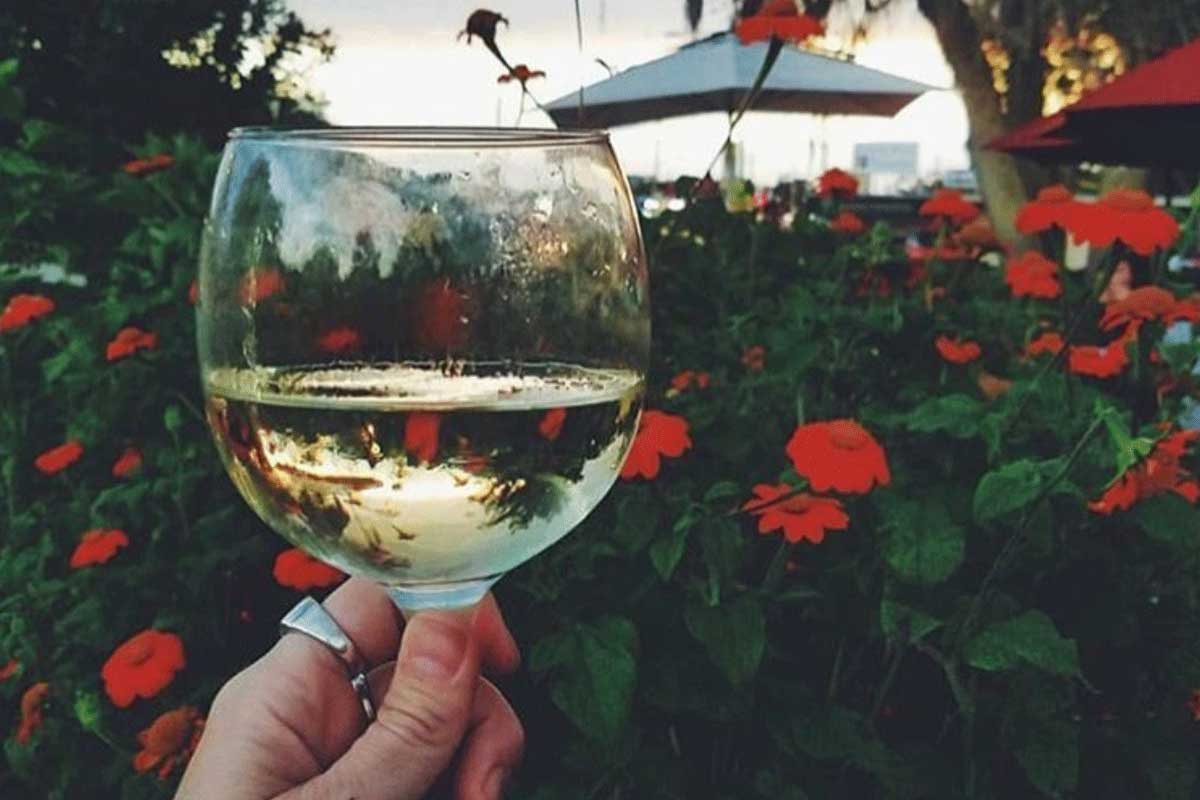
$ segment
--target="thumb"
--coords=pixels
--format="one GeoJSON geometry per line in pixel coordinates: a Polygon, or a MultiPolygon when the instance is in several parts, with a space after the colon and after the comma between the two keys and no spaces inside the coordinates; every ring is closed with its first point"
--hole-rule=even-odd
{"type": "Polygon", "coordinates": [[[451,761],[468,727],[479,677],[479,650],[472,634],[475,612],[471,611],[425,611],[414,615],[406,625],[392,680],[378,708],[376,720],[327,771],[298,789],[297,798],[353,797],[357,800],[420,800],[451,761]]]}

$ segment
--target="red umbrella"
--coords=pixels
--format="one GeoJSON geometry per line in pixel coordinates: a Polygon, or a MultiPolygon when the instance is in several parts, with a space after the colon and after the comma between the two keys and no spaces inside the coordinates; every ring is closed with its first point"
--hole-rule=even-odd
{"type": "Polygon", "coordinates": [[[1106,85],[1089,93],[1059,114],[1036,120],[988,143],[987,148],[1057,163],[1074,163],[1085,161],[1143,166],[1200,167],[1200,47],[1199,39],[1144,64],[1106,85]]]}

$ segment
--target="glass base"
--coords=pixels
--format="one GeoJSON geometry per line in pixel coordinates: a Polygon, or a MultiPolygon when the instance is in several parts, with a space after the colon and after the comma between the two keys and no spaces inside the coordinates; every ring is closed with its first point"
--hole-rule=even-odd
{"type": "Polygon", "coordinates": [[[398,608],[405,613],[431,609],[463,609],[472,607],[479,603],[490,588],[498,581],[502,574],[495,575],[469,581],[391,586],[384,587],[389,596],[398,608]]]}

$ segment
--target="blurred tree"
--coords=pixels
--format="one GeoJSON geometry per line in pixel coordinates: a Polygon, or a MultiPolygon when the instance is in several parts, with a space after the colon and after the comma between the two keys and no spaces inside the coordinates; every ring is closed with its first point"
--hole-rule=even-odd
{"type": "Polygon", "coordinates": [[[118,142],[141,141],[146,132],[192,131],[214,145],[235,125],[313,121],[321,104],[302,79],[308,67],[333,55],[330,31],[312,31],[279,0],[39,0],[0,4],[0,53],[20,59],[19,84],[27,100],[29,116],[65,123],[86,131],[91,140],[88,154],[94,160],[111,160],[118,142]]]}
{"type": "MultiPolygon", "coordinates": [[[[1144,0],[1138,3],[1111,3],[1098,0],[917,0],[917,6],[933,27],[965,101],[971,130],[968,148],[991,216],[1003,238],[1012,241],[1018,237],[1011,225],[1018,207],[1046,177],[1041,171],[1008,156],[983,149],[988,141],[1047,111],[1047,98],[1060,104],[1074,100],[1082,90],[1116,76],[1124,69],[1200,35],[1200,0],[1144,0]],[[1047,57],[1072,60],[1067,69],[1047,61],[1047,57]],[[1074,52],[1066,52],[1064,43],[1072,43],[1074,52]]],[[[876,9],[887,5],[891,0],[873,3],[876,9]]]]}
{"type": "MultiPolygon", "coordinates": [[[[1142,0],[1136,3],[1099,0],[837,0],[806,0],[797,4],[807,13],[823,18],[831,12],[849,25],[853,41],[873,33],[873,25],[887,26],[888,16],[877,12],[913,5],[930,22],[964,99],[970,125],[968,147],[979,183],[998,233],[1009,242],[1018,238],[1012,224],[1017,209],[1046,178],[1044,171],[1006,155],[985,150],[986,142],[1047,111],[1077,98],[1081,91],[1119,74],[1125,69],[1200,35],[1200,0],[1142,0]]],[[[743,0],[734,7],[742,13],[754,13],[759,0],[743,0]]],[[[688,14],[702,12],[688,3],[688,14]]]]}

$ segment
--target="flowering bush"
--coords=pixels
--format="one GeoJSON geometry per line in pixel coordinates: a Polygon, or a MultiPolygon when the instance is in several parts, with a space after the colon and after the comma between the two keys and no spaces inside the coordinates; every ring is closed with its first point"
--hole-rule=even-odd
{"type": "MultiPolygon", "coordinates": [[[[851,182],[831,175],[826,192],[788,226],[727,210],[711,196],[645,225],[655,294],[655,358],[639,437],[616,489],[577,532],[500,583],[498,593],[527,658],[527,670],[503,686],[529,728],[528,757],[516,797],[927,798],[974,797],[1190,798],[1196,779],[1200,608],[1195,589],[1200,558],[1193,434],[1172,424],[1191,399],[1197,347],[1171,327],[1200,317],[1184,283],[1162,266],[1179,229],[1139,197],[1123,195],[1095,205],[1050,192],[1022,216],[1045,237],[1042,255],[986,260],[997,248],[962,197],[940,195],[926,208],[936,241],[905,253],[886,228],[834,229],[851,182]],[[1059,267],[1065,227],[1109,248],[1092,268],[1075,274],[1059,267]],[[1124,262],[1130,285],[1110,280],[1124,262]]],[[[273,643],[278,617],[305,591],[335,585],[341,576],[286,546],[247,510],[220,469],[201,419],[189,292],[215,156],[188,139],[147,141],[131,166],[92,176],[60,165],[72,133],[29,123],[18,146],[0,150],[0,202],[27,212],[6,220],[0,255],[12,264],[64,265],[70,279],[51,282],[13,267],[0,272],[0,492],[0,734],[4,735],[3,796],[166,798],[194,745],[217,687],[273,643]]],[[[436,420],[411,419],[404,445],[419,459],[438,438],[436,420]]],[[[334,324],[321,334],[332,352],[352,352],[358,343],[334,324]]],[[[284,276],[264,271],[244,291],[279,292],[284,276]]],[[[563,422],[547,414],[538,431],[553,440],[563,422]]],[[[433,285],[426,314],[451,304],[433,285]]]]}

